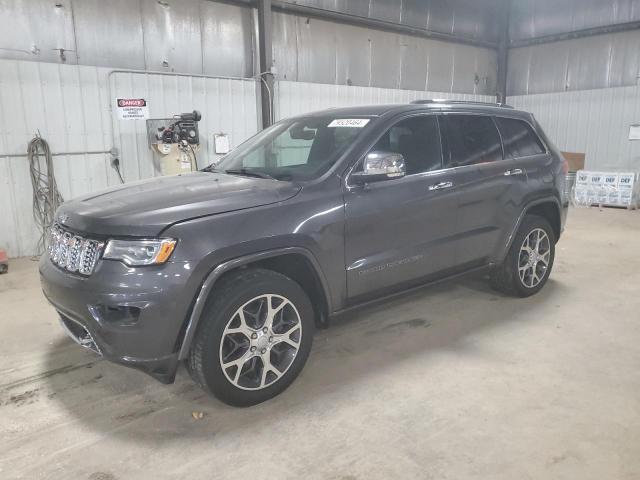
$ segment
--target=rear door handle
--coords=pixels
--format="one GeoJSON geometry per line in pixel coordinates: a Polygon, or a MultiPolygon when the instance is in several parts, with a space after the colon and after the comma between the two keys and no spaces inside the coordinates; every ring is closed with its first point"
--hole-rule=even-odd
{"type": "Polygon", "coordinates": [[[430,191],[440,190],[449,188],[453,187],[453,183],[449,181],[447,182],[442,182],[435,184],[431,185],[428,187],[430,191]]]}
{"type": "Polygon", "coordinates": [[[504,175],[507,176],[520,175],[524,174],[524,170],[519,168],[515,168],[515,169],[508,170],[504,172],[504,175]]]}

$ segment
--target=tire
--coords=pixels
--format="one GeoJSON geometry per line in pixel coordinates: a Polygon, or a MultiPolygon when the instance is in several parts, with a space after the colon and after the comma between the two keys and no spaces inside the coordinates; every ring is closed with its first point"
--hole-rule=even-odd
{"type": "Polygon", "coordinates": [[[188,360],[188,370],[193,378],[201,387],[228,405],[244,407],[261,403],[283,392],[298,376],[305,364],[311,349],[315,324],[313,308],[307,295],[299,285],[288,277],[273,271],[261,269],[242,269],[222,279],[205,307],[188,360]],[[263,332],[270,317],[274,318],[272,326],[263,332]],[[268,314],[276,310],[275,316],[268,314]]]}
{"type": "Polygon", "coordinates": [[[554,232],[547,220],[537,215],[526,215],[521,224],[503,263],[495,267],[491,273],[490,284],[496,290],[511,296],[522,297],[527,297],[535,294],[541,290],[547,282],[553,266],[556,240],[554,232]],[[536,248],[535,240],[539,234],[541,239],[534,257],[526,250],[527,246],[536,248]],[[526,244],[527,239],[532,243],[526,244]]]}

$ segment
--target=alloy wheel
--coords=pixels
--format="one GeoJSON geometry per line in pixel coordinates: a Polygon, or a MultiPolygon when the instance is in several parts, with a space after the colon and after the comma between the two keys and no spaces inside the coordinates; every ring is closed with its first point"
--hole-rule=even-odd
{"type": "Polygon", "coordinates": [[[518,271],[522,284],[528,288],[535,288],[545,277],[549,266],[551,251],[551,245],[550,240],[546,232],[543,229],[537,228],[530,232],[522,243],[519,254],[518,271]]]}
{"type": "Polygon", "coordinates": [[[253,298],[237,309],[228,322],[222,336],[219,355],[220,364],[227,379],[236,387],[247,390],[258,390],[271,386],[283,376],[292,364],[299,351],[302,332],[302,324],[299,313],[294,304],[284,296],[273,294],[264,294],[253,298]]]}

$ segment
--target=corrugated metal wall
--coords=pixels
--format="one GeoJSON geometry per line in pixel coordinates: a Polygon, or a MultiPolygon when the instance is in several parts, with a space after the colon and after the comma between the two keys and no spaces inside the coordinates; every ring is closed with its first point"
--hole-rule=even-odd
{"type": "MultiPolygon", "coordinates": [[[[257,73],[256,66],[254,13],[251,8],[204,0],[64,0],[57,2],[46,0],[1,0],[0,18],[11,19],[0,32],[0,58],[208,75],[250,77],[257,73]]],[[[455,44],[357,27],[277,12],[274,16],[273,47],[278,79],[407,89],[489,94],[495,94],[496,53],[491,49],[455,44]]],[[[482,4],[469,0],[359,0],[306,0],[310,5],[482,40],[495,41],[497,34],[494,18],[498,0],[490,0],[482,4]]]]}
{"type": "Polygon", "coordinates": [[[496,87],[497,54],[494,50],[421,38],[342,24],[310,18],[276,13],[274,18],[273,44],[275,65],[278,78],[283,80],[415,90],[423,90],[495,95],[496,87]]]}
{"type": "Polygon", "coordinates": [[[499,34],[496,18],[500,0],[485,0],[481,1],[473,0],[285,0],[289,3],[296,3],[318,8],[331,10],[348,14],[412,26],[442,33],[454,34],[470,38],[496,42],[499,34]]]}
{"type": "Polygon", "coordinates": [[[454,94],[446,92],[433,92],[387,89],[371,87],[351,87],[342,85],[306,83],[300,82],[281,81],[276,84],[275,118],[280,119],[326,108],[373,104],[408,103],[412,100],[434,98],[446,98],[459,100],[480,101],[490,102],[495,101],[495,97],[491,96],[468,94],[454,94]]]}
{"type": "Polygon", "coordinates": [[[226,76],[252,76],[254,71],[254,51],[253,14],[250,8],[205,0],[74,0],[1,0],[0,5],[0,18],[5,19],[0,34],[0,58],[98,66],[132,69],[226,76]]]}
{"type": "MultiPolygon", "coordinates": [[[[163,117],[198,108],[204,113],[201,124],[202,148],[198,156],[201,166],[215,157],[211,146],[213,133],[224,132],[230,135],[232,144],[236,145],[258,130],[256,83],[252,80],[224,79],[124,72],[111,73],[108,68],[0,60],[0,203],[3,213],[0,217],[0,244],[13,256],[31,255],[35,252],[37,233],[32,216],[32,189],[26,157],[12,156],[26,153],[27,144],[37,131],[50,143],[52,152],[108,151],[115,145],[120,151],[121,165],[126,181],[154,176],[153,157],[147,146],[145,121],[119,121],[111,107],[117,95],[147,98],[149,104],[150,116],[163,117]]],[[[110,165],[110,154],[54,156],[54,169],[61,192],[66,199],[119,183],[110,165]]]]}
{"type": "Polygon", "coordinates": [[[584,38],[511,49],[509,53],[508,94],[515,95],[578,90],[633,85],[637,85],[640,79],[640,31],[634,31],[602,35],[584,38]]]}
{"type": "Polygon", "coordinates": [[[628,140],[630,124],[640,124],[640,86],[625,87],[509,97],[509,103],[516,107],[533,113],[551,139],[561,150],[586,153],[586,166],[590,169],[604,171],[640,171],[640,141],[632,141],[628,140]]]}
{"type": "Polygon", "coordinates": [[[608,25],[616,24],[640,20],[640,0],[537,0],[533,1],[515,0],[512,3],[510,29],[511,40],[520,40],[608,25]]]}
{"type": "MultiPolygon", "coordinates": [[[[614,33],[511,49],[509,53],[508,95],[516,95],[638,85],[640,76],[640,30],[614,33]]],[[[516,42],[529,39],[640,20],[640,0],[547,0],[525,1],[512,0],[510,31],[511,40],[516,42]]]]}

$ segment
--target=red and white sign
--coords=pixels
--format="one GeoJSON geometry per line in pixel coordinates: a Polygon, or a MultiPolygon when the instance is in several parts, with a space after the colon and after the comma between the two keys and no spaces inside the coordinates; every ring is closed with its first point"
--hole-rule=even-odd
{"type": "Polygon", "coordinates": [[[130,120],[147,119],[149,116],[147,103],[145,99],[131,99],[117,98],[116,102],[118,113],[118,118],[121,120],[130,120]]]}

